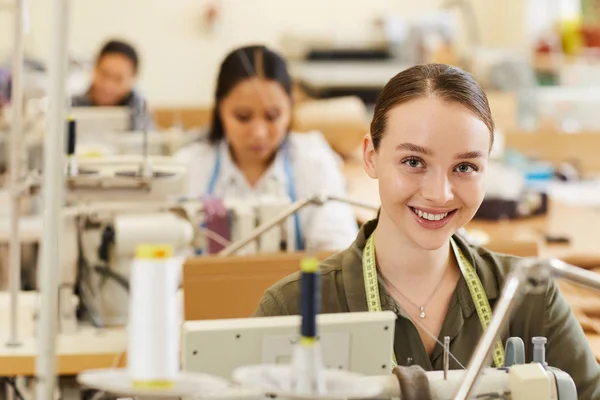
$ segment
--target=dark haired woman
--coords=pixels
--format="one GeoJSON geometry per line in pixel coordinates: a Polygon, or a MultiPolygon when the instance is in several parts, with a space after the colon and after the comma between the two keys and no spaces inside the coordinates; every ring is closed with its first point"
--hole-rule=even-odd
{"type": "MultiPolygon", "coordinates": [[[[509,271],[518,264],[519,258],[495,253],[466,242],[455,232],[471,220],[484,198],[488,157],[494,137],[494,125],[486,95],[469,74],[444,64],[415,66],[398,74],[387,83],[376,103],[370,134],[363,142],[363,165],[367,174],[378,181],[382,205],[379,216],[362,227],[354,243],[347,249],[324,261],[321,266],[321,312],[329,313],[389,310],[398,314],[395,329],[394,353],[399,365],[406,365],[407,359],[427,370],[443,370],[443,350],[439,338],[450,337],[451,368],[456,369],[467,365],[483,330],[482,323],[493,309],[509,271]]],[[[549,365],[563,370],[572,377],[577,387],[579,399],[600,399],[600,369],[579,323],[554,282],[550,282],[542,293],[528,294],[511,317],[509,326],[496,346],[492,362],[497,367],[503,366],[503,344],[510,335],[524,339],[527,362],[532,360],[532,336],[545,336],[548,340],[546,359],[549,365]]],[[[299,313],[299,274],[284,279],[268,289],[254,316],[294,315],[299,313]]]]}
{"type": "Polygon", "coordinates": [[[103,45],[97,56],[91,84],[86,93],[73,97],[71,103],[72,107],[115,106],[125,106],[131,109],[132,115],[130,129],[137,131],[144,129],[153,129],[154,125],[151,115],[147,110],[146,101],[134,87],[139,69],[139,59],[136,50],[128,43],[117,40],[111,40],[103,45]]]}
{"type": "MultiPolygon", "coordinates": [[[[188,195],[194,197],[213,196],[225,199],[250,199],[269,195],[286,196],[293,201],[320,194],[346,196],[345,184],[338,159],[320,132],[297,133],[289,131],[292,113],[292,81],[283,58],[265,46],[248,46],[231,51],[221,64],[217,82],[212,123],[207,141],[195,143],[181,150],[176,157],[188,165],[189,181],[188,195]]],[[[324,250],[336,250],[344,248],[351,244],[358,230],[357,224],[351,207],[343,203],[328,202],[321,206],[309,206],[302,209],[292,217],[293,235],[287,242],[298,251],[307,247],[324,250]]]]}

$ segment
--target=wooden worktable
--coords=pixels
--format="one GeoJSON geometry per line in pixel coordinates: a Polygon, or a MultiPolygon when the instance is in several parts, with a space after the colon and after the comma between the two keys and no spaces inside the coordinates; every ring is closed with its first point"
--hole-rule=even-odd
{"type": "MultiPolygon", "coordinates": [[[[87,326],[82,326],[72,333],[58,334],[56,351],[57,359],[57,374],[62,375],[75,375],[88,369],[123,367],[126,362],[127,337],[126,330],[122,328],[110,328],[102,330],[87,326]]],[[[9,335],[9,296],[7,292],[0,292],[0,376],[14,376],[18,375],[29,376],[35,375],[35,362],[37,354],[37,341],[35,337],[33,314],[38,297],[35,292],[20,292],[19,297],[19,317],[18,336],[22,344],[17,347],[10,347],[6,345],[9,335]]]]}
{"type": "MultiPolygon", "coordinates": [[[[124,367],[126,363],[126,357],[127,335],[125,329],[120,328],[100,330],[90,327],[81,327],[76,333],[58,335],[56,352],[57,356],[57,375],[76,375],[85,370],[124,367]]],[[[32,336],[24,338],[21,346],[12,348],[5,345],[6,339],[0,345],[0,376],[35,376],[35,362],[37,355],[37,342],[32,336]]]]}
{"type": "MultiPolygon", "coordinates": [[[[126,366],[126,354],[128,337],[126,327],[109,327],[105,329],[100,329],[86,325],[82,325],[74,332],[57,334],[57,375],[76,375],[88,369],[121,368],[126,366]]],[[[35,375],[35,360],[37,356],[37,342],[35,338],[33,314],[38,300],[38,295],[34,292],[21,292],[19,296],[19,337],[22,341],[21,346],[13,348],[6,345],[9,334],[9,292],[0,292],[0,376],[14,376],[18,375],[29,376],[35,375]]],[[[178,302],[183,308],[183,292],[179,289],[178,296],[178,302]]]]}

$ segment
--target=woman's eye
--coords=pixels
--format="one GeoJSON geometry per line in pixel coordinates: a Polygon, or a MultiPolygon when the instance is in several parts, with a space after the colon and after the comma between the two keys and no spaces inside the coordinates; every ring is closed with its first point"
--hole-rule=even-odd
{"type": "Polygon", "coordinates": [[[456,171],[462,173],[469,173],[474,172],[477,170],[476,167],[470,164],[460,164],[460,165],[456,167],[456,171]]]}
{"type": "Polygon", "coordinates": [[[423,163],[421,160],[414,158],[410,158],[412,159],[407,159],[403,161],[403,163],[412,168],[421,168],[423,167],[423,163]]]}
{"type": "Polygon", "coordinates": [[[236,115],[236,119],[240,122],[243,123],[248,122],[251,118],[250,116],[238,115],[236,115]]]}
{"type": "Polygon", "coordinates": [[[275,121],[279,118],[279,114],[277,113],[273,113],[271,114],[267,114],[266,117],[267,121],[271,122],[275,121]]]}

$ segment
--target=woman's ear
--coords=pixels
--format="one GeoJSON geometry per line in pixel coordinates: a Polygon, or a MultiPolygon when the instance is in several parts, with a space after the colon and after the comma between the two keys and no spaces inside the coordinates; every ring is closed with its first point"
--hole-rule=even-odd
{"type": "Polygon", "coordinates": [[[363,139],[363,143],[362,147],[363,153],[363,167],[367,174],[373,179],[377,179],[377,170],[376,166],[377,162],[377,153],[374,147],[370,134],[366,134],[363,139]]]}

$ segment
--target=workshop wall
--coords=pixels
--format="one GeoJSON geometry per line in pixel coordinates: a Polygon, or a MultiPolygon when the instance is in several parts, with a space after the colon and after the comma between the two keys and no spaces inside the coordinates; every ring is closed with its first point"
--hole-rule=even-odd
{"type": "MultiPolygon", "coordinates": [[[[278,48],[281,34],[331,35],[335,38],[351,41],[359,41],[374,34],[373,20],[381,15],[397,15],[405,18],[436,10],[441,0],[284,0],[84,0],[71,2],[70,50],[73,55],[90,58],[107,37],[117,36],[131,41],[138,47],[143,59],[140,85],[153,105],[177,105],[210,103],[218,64],[226,52],[235,46],[252,42],[263,42],[278,48]],[[212,30],[208,29],[204,18],[207,8],[212,2],[220,7],[220,13],[212,30]]],[[[485,45],[513,48],[523,46],[524,25],[522,22],[525,10],[522,0],[491,1],[487,0],[473,0],[478,20],[482,27],[482,38],[485,45]]],[[[31,29],[27,41],[27,49],[30,54],[46,59],[50,53],[49,40],[51,32],[51,0],[29,0],[31,12],[31,29]]],[[[11,48],[12,28],[12,14],[3,9],[0,15],[0,51],[5,52],[11,48]]]]}

